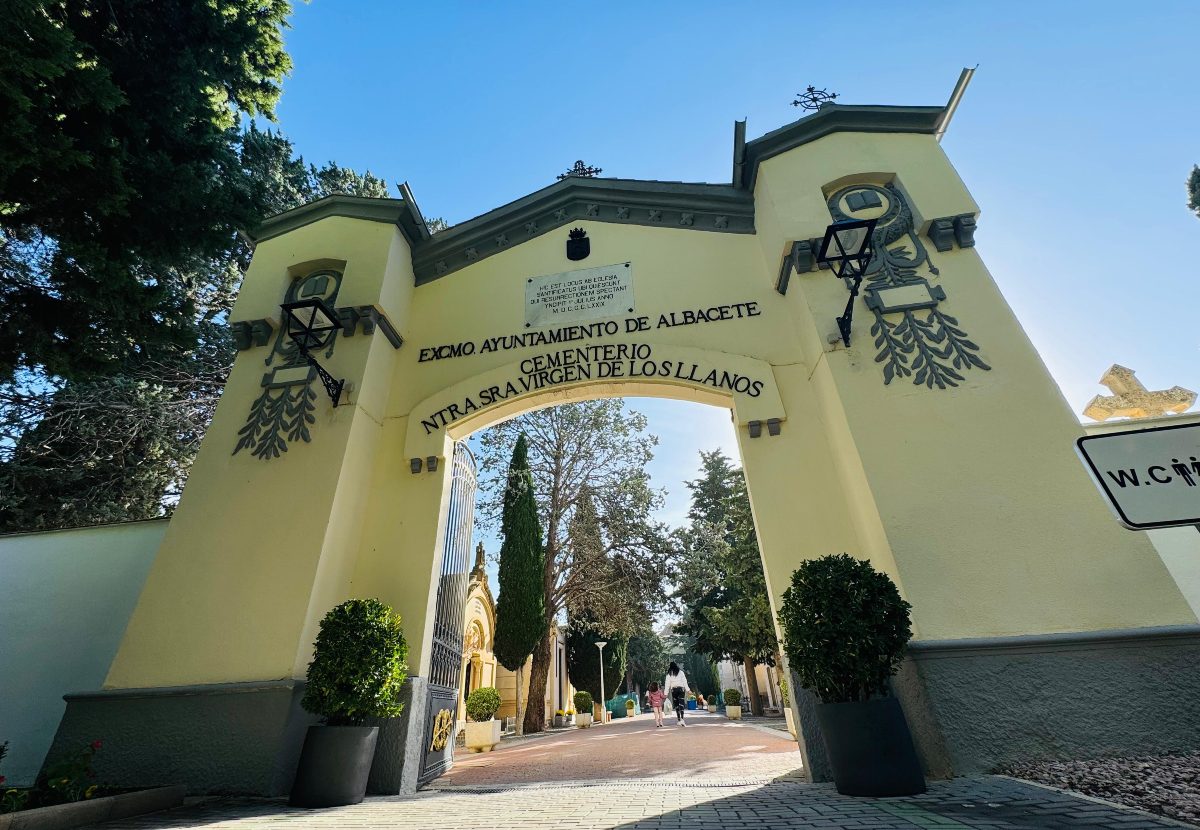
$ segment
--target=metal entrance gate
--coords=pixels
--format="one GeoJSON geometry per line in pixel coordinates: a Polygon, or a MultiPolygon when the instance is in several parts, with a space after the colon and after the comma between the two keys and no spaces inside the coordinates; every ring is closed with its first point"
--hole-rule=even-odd
{"type": "Polygon", "coordinates": [[[423,784],[439,776],[451,767],[458,705],[458,691],[463,653],[463,622],[469,576],[471,545],[477,480],[475,460],[466,444],[458,441],[453,448],[452,478],[440,579],[438,586],[429,678],[429,692],[419,784],[423,784]]]}

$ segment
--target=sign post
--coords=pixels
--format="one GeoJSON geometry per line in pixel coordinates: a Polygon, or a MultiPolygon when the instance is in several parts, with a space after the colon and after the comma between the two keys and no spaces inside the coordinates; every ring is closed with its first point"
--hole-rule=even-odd
{"type": "Polygon", "coordinates": [[[1200,524],[1200,423],[1082,437],[1076,441],[1077,452],[1122,525],[1128,529],[1140,530],[1200,524]]]}

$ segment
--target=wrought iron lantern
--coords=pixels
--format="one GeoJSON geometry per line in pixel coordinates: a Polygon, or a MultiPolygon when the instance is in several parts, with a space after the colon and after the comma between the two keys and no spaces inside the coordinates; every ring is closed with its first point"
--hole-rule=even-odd
{"type": "Polygon", "coordinates": [[[850,296],[842,316],[836,319],[844,345],[849,346],[854,302],[858,294],[864,274],[874,254],[873,237],[877,219],[864,220],[848,220],[836,222],[828,226],[818,253],[817,262],[829,265],[836,275],[846,283],[850,296]]]}
{"type": "Polygon", "coordinates": [[[313,297],[281,305],[288,337],[295,343],[300,354],[317,373],[335,408],[339,403],[346,381],[333,378],[316,360],[310,352],[325,347],[343,327],[335,311],[320,299],[313,297]]]}

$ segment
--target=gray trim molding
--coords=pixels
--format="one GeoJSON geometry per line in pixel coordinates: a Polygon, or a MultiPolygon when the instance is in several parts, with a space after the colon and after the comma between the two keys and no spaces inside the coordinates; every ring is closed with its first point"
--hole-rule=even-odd
{"type": "Polygon", "coordinates": [[[265,219],[251,235],[254,242],[259,243],[328,217],[338,216],[394,224],[401,228],[412,245],[429,236],[422,220],[420,227],[424,232],[423,238],[412,220],[413,206],[402,199],[388,199],[339,195],[332,195],[265,219]]]}
{"type": "Polygon", "coordinates": [[[1044,654],[1069,651],[1102,650],[1179,645],[1200,646],[1200,625],[1179,625],[1154,627],[998,637],[914,641],[909,643],[908,652],[913,658],[921,661],[1007,654],[1044,654]]]}
{"type": "MultiPolygon", "coordinates": [[[[401,187],[401,199],[378,199],[339,195],[330,196],[266,219],[252,236],[258,243],[327,217],[341,216],[396,224],[410,244],[417,285],[424,284],[515,245],[574,222],[592,221],[728,233],[755,233],[753,191],[761,162],[836,132],[936,134],[946,107],[854,106],[828,104],[816,112],[749,142],[745,141],[746,121],[735,122],[732,181],[729,185],[571,176],[487,213],[431,236],[407,184],[401,187]]],[[[968,247],[969,230],[953,226],[961,247],[968,247]]]]}
{"type": "Polygon", "coordinates": [[[740,165],[735,161],[734,187],[754,191],[759,165],[766,160],[836,132],[909,133],[934,135],[946,108],[942,106],[922,107],[894,106],[860,106],[827,104],[812,114],[746,143],[740,165]]]}
{"type": "Polygon", "coordinates": [[[938,252],[949,252],[957,242],[958,248],[969,248],[975,245],[974,234],[977,224],[976,217],[972,214],[964,214],[956,216],[936,218],[931,221],[926,234],[938,252]]]}
{"type": "Polygon", "coordinates": [[[417,285],[424,284],[525,241],[570,224],[587,221],[728,233],[754,233],[754,207],[752,194],[724,185],[594,178],[569,177],[516,201],[433,235],[429,242],[413,249],[413,264],[417,285]]]}

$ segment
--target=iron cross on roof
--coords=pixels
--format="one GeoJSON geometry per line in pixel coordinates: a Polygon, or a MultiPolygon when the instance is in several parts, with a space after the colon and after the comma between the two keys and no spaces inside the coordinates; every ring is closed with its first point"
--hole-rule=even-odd
{"type": "Polygon", "coordinates": [[[1136,377],[1133,370],[1115,364],[1100,378],[1100,384],[1109,388],[1114,395],[1097,395],[1086,405],[1083,415],[1101,422],[1114,417],[1145,418],[1154,417],[1170,413],[1182,413],[1192,406],[1198,394],[1177,385],[1167,390],[1150,392],[1136,377]]]}

